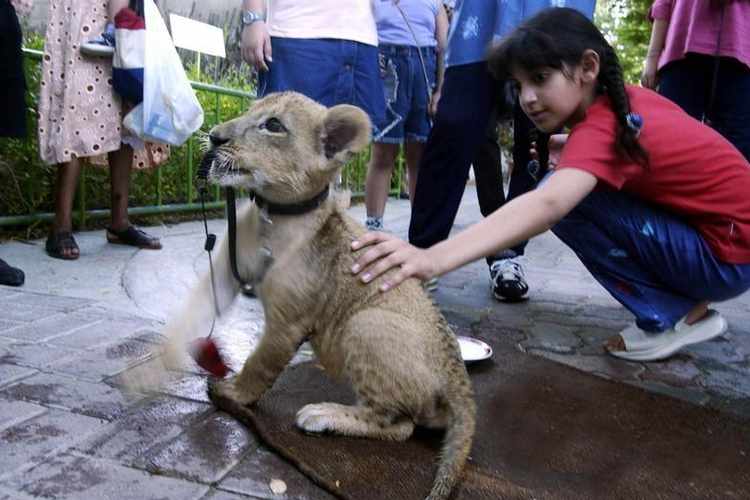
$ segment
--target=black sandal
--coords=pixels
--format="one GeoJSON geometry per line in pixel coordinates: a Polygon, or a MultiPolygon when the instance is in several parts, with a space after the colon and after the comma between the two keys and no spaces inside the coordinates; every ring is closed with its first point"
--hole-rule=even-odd
{"type": "Polygon", "coordinates": [[[79,258],[80,252],[78,245],[70,231],[51,231],[47,239],[45,246],[46,251],[50,257],[65,260],[75,260],[79,258]],[[63,253],[68,249],[69,253],[63,253]]]}
{"type": "Polygon", "coordinates": [[[111,228],[107,228],[107,239],[108,243],[127,245],[143,249],[150,249],[157,250],[162,248],[159,238],[151,236],[131,224],[124,230],[120,231],[116,231],[111,228]]]}
{"type": "Polygon", "coordinates": [[[11,266],[1,259],[0,260],[0,285],[13,286],[22,286],[25,280],[25,276],[22,270],[11,266]]]}

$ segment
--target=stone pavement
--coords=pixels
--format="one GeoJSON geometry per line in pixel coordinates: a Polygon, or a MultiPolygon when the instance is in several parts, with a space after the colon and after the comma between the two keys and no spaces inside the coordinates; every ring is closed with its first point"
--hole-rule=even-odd
{"type": "MultiPolygon", "coordinates": [[[[160,338],[159,329],[207,267],[202,223],[190,222],[148,229],[164,241],[163,251],[142,251],[107,244],[102,230],[76,234],[82,253],[80,260],[69,263],[45,257],[42,241],[0,244],[0,257],[26,271],[28,283],[22,288],[0,287],[0,500],[32,498],[234,499],[247,498],[327,499],[332,498],[263,446],[251,432],[224,414],[213,410],[205,395],[205,379],[196,369],[157,394],[135,395],[122,392],[121,374],[137,369],[160,338]]],[[[489,296],[487,266],[480,261],[443,277],[434,296],[451,323],[471,327],[477,335],[499,329],[520,339],[518,350],[548,358],[600,376],[728,412],[747,422],[750,416],[750,295],[716,306],[729,320],[730,330],[724,337],[689,349],[667,361],[647,364],[625,362],[603,355],[600,342],[620,329],[632,319],[585,271],[572,253],[549,233],[529,243],[527,272],[532,299],[520,304],[500,304],[489,296]]],[[[257,302],[242,296],[217,325],[216,337],[235,368],[253,348],[262,329],[262,313],[257,302]]],[[[408,201],[388,200],[386,228],[405,236],[409,215],[408,201]]],[[[468,188],[455,227],[458,231],[480,217],[475,194],[468,188]]],[[[217,219],[209,223],[212,232],[223,233],[224,222],[217,219]]],[[[351,215],[362,220],[363,206],[354,206],[351,215]]],[[[296,360],[310,359],[310,351],[303,347],[296,360]]]]}

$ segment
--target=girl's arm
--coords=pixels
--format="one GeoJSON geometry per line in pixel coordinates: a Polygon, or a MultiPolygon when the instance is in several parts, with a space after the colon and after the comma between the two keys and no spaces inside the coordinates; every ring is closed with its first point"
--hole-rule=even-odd
{"type": "Polygon", "coordinates": [[[18,17],[25,17],[29,15],[32,9],[33,5],[33,0],[11,0],[10,2],[13,6],[16,11],[18,17]]]}
{"type": "Polygon", "coordinates": [[[664,19],[654,19],[649,45],[644,63],[644,67],[641,79],[641,85],[646,88],[655,89],[658,83],[657,76],[658,60],[663,50],[667,32],[669,25],[669,21],[664,19]]]}
{"type": "Polygon", "coordinates": [[[441,96],[445,67],[445,52],[447,45],[447,37],[449,26],[448,16],[445,8],[442,3],[442,0],[438,0],[438,12],[436,18],[436,29],[435,34],[437,42],[436,53],[436,87],[432,94],[429,106],[429,114],[433,116],[436,114],[439,100],[441,96]]]}
{"type": "Polygon", "coordinates": [[[503,249],[509,248],[549,229],[567,214],[594,189],[597,183],[596,177],[583,170],[568,168],[553,173],[542,187],[511,200],[489,216],[455,236],[426,249],[419,249],[391,235],[383,233],[367,233],[351,244],[354,251],[371,244],[369,249],[360,256],[352,270],[356,274],[360,274],[363,281],[368,282],[392,268],[399,268],[381,286],[381,291],[386,291],[412,276],[424,280],[441,275],[487,255],[492,255],[503,249]]]}

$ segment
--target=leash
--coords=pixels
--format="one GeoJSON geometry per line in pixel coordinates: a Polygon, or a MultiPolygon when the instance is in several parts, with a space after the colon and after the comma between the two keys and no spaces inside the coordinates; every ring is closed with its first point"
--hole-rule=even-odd
{"type": "Polygon", "coordinates": [[[429,78],[427,73],[426,66],[417,37],[405,13],[399,4],[398,0],[393,0],[393,4],[399,12],[403,19],[414,40],[420,62],[423,75],[425,82],[428,104],[432,96],[430,89],[430,85],[429,78]]]}

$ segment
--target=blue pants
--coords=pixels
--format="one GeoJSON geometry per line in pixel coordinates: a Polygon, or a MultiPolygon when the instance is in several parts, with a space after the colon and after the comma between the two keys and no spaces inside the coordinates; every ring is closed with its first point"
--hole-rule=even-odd
{"type": "Polygon", "coordinates": [[[600,284],[618,301],[635,315],[638,327],[646,331],[659,332],[671,328],[695,306],[702,301],[724,301],[740,295],[750,287],[750,264],[737,265],[725,263],[716,258],[700,234],[691,226],[676,216],[624,193],[598,190],[593,192],[557,224],[551,230],[577,254],[583,264],[600,284]]]}
{"type": "MultiPolygon", "coordinates": [[[[417,247],[426,248],[447,238],[453,225],[465,188],[470,166],[474,166],[478,198],[482,215],[488,216],[507,201],[503,192],[500,168],[500,157],[494,121],[498,114],[509,114],[511,110],[499,109],[504,85],[492,79],[485,62],[448,67],[446,71],[442,95],[433,127],[427,140],[419,168],[409,230],[409,241],[417,247]]],[[[533,126],[517,105],[514,120],[514,169],[511,177],[508,200],[534,188],[536,181],[525,168],[529,161],[529,135],[533,126]]],[[[526,241],[501,254],[487,259],[489,264],[496,259],[523,254],[526,241]]],[[[546,139],[539,139],[539,146],[542,163],[546,162],[546,139]]]]}
{"type": "Polygon", "coordinates": [[[329,39],[300,39],[272,37],[273,62],[269,64],[269,72],[259,72],[258,83],[258,95],[263,96],[269,93],[289,90],[298,92],[328,107],[340,104],[350,104],[362,108],[369,116],[373,124],[383,123],[385,113],[385,101],[378,66],[378,51],[377,47],[353,41],[329,39]]]}
{"type": "Polygon", "coordinates": [[[386,131],[383,137],[378,138],[375,142],[395,144],[406,142],[426,142],[431,126],[428,111],[429,102],[435,82],[436,72],[436,53],[433,47],[418,47],[383,44],[379,45],[380,71],[385,94],[386,110],[386,120],[377,126],[379,130],[386,131]],[[424,60],[425,68],[422,68],[421,60],[424,60]]]}
{"type": "Polygon", "coordinates": [[[698,54],[689,54],[684,58],[670,63],[659,71],[659,92],[680,106],[689,114],[700,121],[705,114],[712,127],[726,138],[750,161],[750,68],[732,58],[724,57],[719,58],[716,88],[711,106],[711,90],[717,59],[711,56],[698,54]]]}

